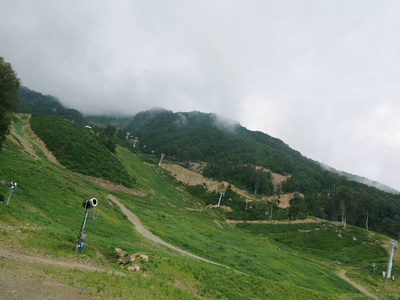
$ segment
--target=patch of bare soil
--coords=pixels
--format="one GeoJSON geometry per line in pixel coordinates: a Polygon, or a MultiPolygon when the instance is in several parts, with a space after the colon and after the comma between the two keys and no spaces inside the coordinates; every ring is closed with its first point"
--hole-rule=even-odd
{"type": "Polygon", "coordinates": [[[289,221],[277,220],[234,220],[228,219],[227,218],[226,223],[230,224],[245,223],[250,223],[269,224],[290,224],[309,223],[319,223],[320,221],[321,220],[317,220],[308,218],[307,219],[293,220],[289,221]]]}
{"type": "Polygon", "coordinates": [[[21,145],[19,142],[19,141],[16,140],[12,134],[12,132],[10,132],[10,133],[7,137],[7,139],[9,139],[15,144],[18,146],[22,146],[21,145]]]}
{"type": "MultiPolygon", "coordinates": [[[[25,262],[19,264],[17,268],[15,265],[11,268],[1,268],[0,285],[0,299],[20,299],[41,300],[64,299],[70,300],[79,299],[89,299],[93,298],[89,293],[87,289],[79,287],[75,287],[64,283],[61,283],[49,276],[45,271],[35,270],[31,264],[25,262]]],[[[0,262],[4,260],[0,257],[0,262]]]]}
{"type": "Polygon", "coordinates": [[[366,288],[357,283],[353,281],[349,278],[346,275],[346,271],[342,269],[337,275],[346,281],[354,287],[363,293],[367,296],[372,298],[374,299],[378,299],[375,295],[371,294],[366,288]]]}
{"type": "MultiPolygon", "coordinates": [[[[51,162],[63,168],[65,168],[56,158],[51,151],[49,151],[47,147],[43,141],[37,136],[29,125],[27,125],[26,128],[27,131],[32,138],[33,141],[39,149],[43,150],[42,151],[51,162]]],[[[29,121],[30,119],[31,115],[30,117],[29,115],[29,121]]]]}
{"type": "Polygon", "coordinates": [[[11,128],[10,132],[12,136],[16,139],[18,140],[20,145],[24,148],[24,150],[34,157],[35,159],[39,159],[39,158],[33,148],[32,144],[29,142],[23,137],[16,132],[14,128],[11,128]]]}
{"type": "MultiPolygon", "coordinates": [[[[290,207],[290,201],[294,196],[295,193],[288,193],[286,194],[281,194],[279,198],[277,196],[273,196],[263,197],[264,200],[271,201],[277,199],[279,200],[278,205],[281,208],[286,208],[290,207]]],[[[304,198],[304,194],[300,193],[297,193],[303,198],[304,198]]]]}
{"type": "MultiPolygon", "coordinates": [[[[29,253],[18,247],[9,248],[2,242],[0,242],[0,277],[0,299],[84,299],[91,298],[88,289],[59,282],[51,273],[42,268],[38,268],[38,266],[50,266],[62,269],[72,269],[87,272],[105,272],[111,275],[126,275],[123,273],[102,267],[89,262],[83,262],[76,260],[69,259],[69,260],[44,256],[36,253],[29,253]]],[[[11,230],[14,228],[7,228],[11,230]]]]}
{"type": "Polygon", "coordinates": [[[273,181],[275,187],[279,184],[291,177],[291,175],[283,175],[276,173],[273,172],[269,169],[259,166],[257,166],[256,169],[261,169],[267,172],[270,172],[272,177],[273,181]]]}
{"type": "Polygon", "coordinates": [[[16,144],[22,146],[24,150],[34,157],[36,159],[41,159],[36,153],[33,147],[33,144],[37,146],[46,156],[49,160],[55,164],[61,166],[59,167],[66,168],[62,165],[61,165],[51,151],[48,150],[45,144],[33,131],[30,126],[30,121],[31,115],[28,115],[28,118],[26,122],[23,127],[24,130],[28,135],[31,140],[30,142],[25,138],[20,135],[16,132],[13,126],[10,131],[11,134],[7,137],[16,144]]]}
{"type": "MultiPolygon", "coordinates": [[[[218,208],[220,208],[226,211],[231,212],[234,210],[231,207],[223,205],[220,205],[218,208]]],[[[218,207],[215,206],[217,205],[210,204],[206,206],[209,209],[213,209],[218,207]]]]}
{"type": "MultiPolygon", "coordinates": [[[[188,169],[182,166],[177,164],[163,163],[161,167],[170,172],[172,176],[174,176],[176,180],[184,184],[193,186],[194,185],[206,185],[207,190],[211,192],[219,191],[225,189],[230,183],[225,181],[220,182],[211,180],[202,176],[201,171],[204,166],[204,163],[191,163],[191,169],[188,169]]],[[[290,207],[289,202],[293,197],[295,193],[289,193],[280,195],[278,206],[282,208],[286,208],[290,207]]],[[[267,172],[271,172],[274,182],[275,189],[283,180],[284,182],[291,175],[285,176],[272,172],[268,169],[261,167],[257,167],[257,169],[262,169],[267,172]]],[[[247,199],[251,199],[255,197],[255,196],[248,193],[247,191],[240,189],[233,185],[230,185],[233,191],[247,199]]],[[[262,199],[267,201],[271,201],[278,198],[275,196],[271,196],[269,197],[263,197],[262,199]]],[[[301,197],[305,197],[303,194],[299,193],[301,197]]]]}
{"type": "MultiPolygon", "coordinates": [[[[0,258],[8,260],[15,260],[20,262],[24,262],[35,263],[43,265],[49,265],[57,267],[77,269],[80,270],[91,271],[106,272],[112,274],[116,274],[116,273],[101,267],[83,263],[71,261],[65,261],[58,259],[51,258],[38,255],[28,254],[24,254],[11,250],[4,248],[0,244],[0,258]]],[[[124,274],[118,272],[119,275],[124,274]]]]}
{"type": "MultiPolygon", "coordinates": [[[[208,191],[213,192],[223,190],[229,185],[229,182],[225,181],[220,182],[209,179],[204,177],[199,173],[195,171],[187,169],[177,164],[162,163],[162,168],[168,171],[174,176],[176,180],[184,184],[193,186],[194,185],[200,185],[205,184],[208,191]]],[[[233,185],[231,185],[232,190],[241,195],[247,198],[254,197],[246,191],[240,189],[233,185]]],[[[201,170],[200,163],[198,167],[196,164],[195,170],[201,170]]]]}

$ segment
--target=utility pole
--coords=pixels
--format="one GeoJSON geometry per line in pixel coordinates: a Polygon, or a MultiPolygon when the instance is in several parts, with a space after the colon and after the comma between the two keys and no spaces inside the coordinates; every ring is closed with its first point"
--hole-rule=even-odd
{"type": "Polygon", "coordinates": [[[136,146],[135,146],[138,141],[139,143],[139,141],[138,137],[135,137],[134,141],[133,139],[133,145],[134,149],[136,146]]]}
{"type": "Polygon", "coordinates": [[[159,163],[160,168],[161,166],[162,160],[165,156],[165,154],[161,154],[161,159],[159,163]]]}
{"type": "Polygon", "coordinates": [[[391,278],[392,264],[394,252],[395,247],[397,247],[397,241],[392,240],[389,244],[391,244],[392,245],[391,252],[389,256],[388,265],[386,274],[386,278],[391,278]]]}
{"type": "Polygon", "coordinates": [[[225,192],[224,191],[220,191],[220,195],[219,200],[217,205],[215,205],[216,209],[218,207],[220,207],[220,203],[221,203],[222,196],[224,196],[225,192]]]}

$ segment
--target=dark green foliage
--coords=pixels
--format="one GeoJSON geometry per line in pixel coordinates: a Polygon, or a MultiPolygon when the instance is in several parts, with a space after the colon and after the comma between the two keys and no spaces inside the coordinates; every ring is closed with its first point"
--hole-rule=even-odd
{"type": "Polygon", "coordinates": [[[59,101],[57,98],[50,95],[45,95],[31,90],[23,86],[18,90],[18,94],[21,100],[18,106],[18,111],[22,113],[38,113],[42,114],[58,116],[58,117],[72,121],[78,124],[87,124],[86,120],[80,112],[74,109],[65,108],[59,101]]]}
{"type": "Polygon", "coordinates": [[[17,91],[20,85],[20,81],[12,67],[10,63],[5,62],[3,57],[0,57],[0,151],[3,142],[10,131],[11,122],[13,119],[13,112],[15,112],[17,103],[19,100],[17,93],[17,91]]]}
{"type": "Polygon", "coordinates": [[[132,121],[133,117],[128,117],[108,116],[101,116],[85,115],[85,117],[89,123],[95,125],[99,126],[103,126],[112,125],[118,128],[122,128],[128,126],[131,121],[132,121]]]}
{"type": "Polygon", "coordinates": [[[289,202],[290,206],[289,208],[289,212],[291,219],[292,220],[296,218],[297,216],[302,215],[304,216],[306,214],[307,210],[305,199],[302,197],[297,193],[296,192],[294,196],[289,202]]]}
{"type": "Polygon", "coordinates": [[[116,147],[116,141],[114,136],[117,131],[117,128],[109,124],[104,128],[96,126],[94,129],[95,132],[99,134],[100,140],[103,144],[110,152],[115,153],[116,147]]]}
{"type": "Polygon", "coordinates": [[[129,187],[132,186],[132,179],[120,162],[114,157],[100,141],[98,137],[90,130],[65,120],[52,116],[37,114],[31,116],[31,125],[36,134],[44,141],[49,150],[53,152],[62,165],[74,171],[87,175],[104,178],[116,183],[125,185],[129,187]]]}
{"type": "Polygon", "coordinates": [[[271,173],[255,167],[251,165],[245,165],[241,163],[234,164],[230,161],[223,160],[219,160],[219,161],[207,164],[203,171],[203,175],[207,177],[213,178],[219,180],[227,180],[233,184],[239,187],[255,194],[259,194],[272,195],[274,188],[271,173]]]}
{"type": "MultiPolygon", "coordinates": [[[[347,223],[365,228],[368,215],[368,228],[376,231],[383,232],[397,238],[400,233],[400,195],[393,195],[354,181],[323,169],[319,163],[305,157],[281,141],[264,133],[250,131],[236,123],[228,120],[223,120],[215,114],[206,114],[197,112],[185,113],[175,113],[164,110],[153,110],[137,114],[130,125],[119,133],[121,139],[129,132],[140,139],[141,151],[150,154],[154,152],[157,156],[161,153],[165,153],[169,159],[180,161],[189,166],[189,161],[201,160],[207,162],[204,172],[205,176],[218,180],[226,180],[239,187],[253,193],[268,195],[294,192],[303,193],[305,197],[304,201],[300,199],[294,200],[291,212],[272,209],[274,213],[274,218],[301,218],[308,214],[334,221],[340,221],[342,217],[342,207],[341,203],[345,203],[346,217],[347,223]],[[280,174],[291,176],[274,191],[271,176],[267,169],[280,174]],[[260,165],[263,169],[254,167],[260,165]],[[347,193],[340,192],[347,189],[347,193]]],[[[255,217],[266,218],[265,207],[255,209],[260,213],[252,213],[255,217]]],[[[236,210],[234,214],[242,214],[243,208],[236,210]]],[[[255,208],[262,204],[253,204],[255,208]]]]}

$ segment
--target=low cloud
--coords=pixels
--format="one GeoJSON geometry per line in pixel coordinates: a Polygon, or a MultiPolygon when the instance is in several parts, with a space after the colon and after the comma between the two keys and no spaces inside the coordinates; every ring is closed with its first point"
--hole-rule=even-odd
{"type": "Polygon", "coordinates": [[[387,1],[378,4],[374,1],[265,1],[234,2],[221,0],[211,1],[134,1],[122,0],[115,3],[94,1],[0,1],[0,33],[2,37],[0,55],[13,65],[24,85],[39,92],[56,96],[64,104],[90,114],[114,113],[130,115],[156,106],[175,111],[192,111],[213,112],[238,122],[253,130],[259,130],[281,139],[292,147],[313,159],[329,164],[338,169],[358,174],[400,189],[396,179],[400,174],[395,162],[400,149],[400,125],[396,117],[400,111],[398,83],[400,79],[398,64],[400,47],[397,30],[400,26],[400,6],[397,2],[387,1]]]}

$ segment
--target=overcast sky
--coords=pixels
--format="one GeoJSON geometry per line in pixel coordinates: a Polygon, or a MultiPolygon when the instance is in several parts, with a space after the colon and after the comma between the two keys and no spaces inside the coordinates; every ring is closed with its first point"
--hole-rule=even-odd
{"type": "Polygon", "coordinates": [[[131,115],[156,106],[175,111],[192,111],[213,112],[237,121],[247,128],[264,132],[280,139],[306,156],[335,168],[375,180],[400,190],[400,1],[338,0],[283,0],[267,1],[245,0],[241,1],[207,0],[192,1],[146,0],[138,1],[14,0],[0,0],[0,55],[15,68],[24,86],[42,93],[56,96],[64,104],[88,114],[118,113],[131,115]]]}

